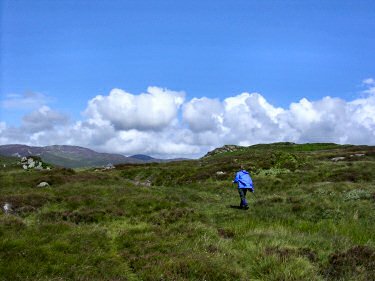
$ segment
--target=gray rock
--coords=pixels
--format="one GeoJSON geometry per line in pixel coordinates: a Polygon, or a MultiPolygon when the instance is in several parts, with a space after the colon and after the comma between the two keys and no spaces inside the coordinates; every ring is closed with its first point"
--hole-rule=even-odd
{"type": "Polygon", "coordinates": [[[104,170],[114,169],[116,167],[112,166],[114,165],[110,163],[108,164],[104,167],[104,170]]]}
{"type": "Polygon", "coordinates": [[[337,162],[338,161],[344,160],[346,158],[344,157],[334,157],[336,158],[332,158],[331,161],[337,162]]]}
{"type": "Polygon", "coordinates": [[[141,184],[145,186],[151,186],[152,183],[151,180],[147,180],[142,183],[141,184]]]}
{"type": "Polygon", "coordinates": [[[34,168],[39,170],[43,169],[42,164],[40,161],[37,166],[34,168]]]}
{"type": "Polygon", "coordinates": [[[37,187],[45,187],[50,185],[46,182],[42,182],[38,184],[37,187]]]}
{"type": "Polygon", "coordinates": [[[3,207],[3,209],[6,215],[7,214],[8,214],[12,211],[11,206],[9,203],[5,203],[3,207]]]}
{"type": "Polygon", "coordinates": [[[225,172],[221,171],[217,171],[216,174],[218,175],[222,175],[227,174],[225,172]]]}
{"type": "Polygon", "coordinates": [[[28,167],[30,168],[34,168],[36,163],[35,162],[32,158],[29,158],[28,161],[28,167]]]}

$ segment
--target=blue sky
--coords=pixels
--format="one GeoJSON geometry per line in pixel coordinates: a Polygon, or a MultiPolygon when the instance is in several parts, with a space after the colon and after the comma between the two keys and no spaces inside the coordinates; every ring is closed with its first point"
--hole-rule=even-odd
{"type": "MultiPolygon", "coordinates": [[[[219,99],[222,103],[225,99],[244,93],[258,93],[273,107],[288,110],[292,103],[297,103],[304,98],[311,102],[318,101],[328,96],[349,102],[366,96],[370,83],[364,85],[363,80],[375,77],[375,1],[151,1],[33,1],[1,0],[1,63],[0,68],[1,120],[5,129],[22,127],[25,116],[44,106],[70,120],[63,124],[83,121],[90,117],[80,115],[88,109],[88,102],[99,95],[108,96],[113,88],[117,88],[136,96],[147,91],[148,86],[155,86],[177,92],[185,92],[184,103],[178,105],[177,115],[185,128],[190,126],[182,120],[184,104],[195,98],[219,99]],[[29,97],[29,103],[22,103],[29,97]]],[[[62,130],[60,123],[55,130],[62,130]]],[[[5,141],[13,141],[8,136],[5,141]]],[[[107,148],[91,146],[103,150],[107,148]]],[[[22,140],[14,138],[13,142],[22,140]]],[[[372,124],[369,130],[373,132],[372,124]]]]}

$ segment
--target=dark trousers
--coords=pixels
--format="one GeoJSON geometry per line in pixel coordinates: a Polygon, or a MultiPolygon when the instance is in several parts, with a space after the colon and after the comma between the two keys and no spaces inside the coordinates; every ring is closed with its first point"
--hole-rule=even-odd
{"type": "Polygon", "coordinates": [[[246,188],[240,188],[238,189],[241,200],[240,206],[242,207],[243,206],[247,206],[248,204],[245,197],[246,197],[246,194],[248,189],[246,188]]]}

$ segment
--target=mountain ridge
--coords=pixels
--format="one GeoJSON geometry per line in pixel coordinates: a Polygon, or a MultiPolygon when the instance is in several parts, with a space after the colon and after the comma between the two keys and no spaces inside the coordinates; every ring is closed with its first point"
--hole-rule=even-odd
{"type": "MultiPolygon", "coordinates": [[[[138,163],[151,162],[135,158],[125,156],[120,154],[108,153],[103,153],[97,152],[91,149],[79,146],[63,145],[53,145],[41,147],[37,146],[31,146],[20,144],[8,144],[4,145],[0,145],[0,155],[6,156],[19,157],[17,158],[26,157],[32,155],[39,156],[44,161],[58,166],[62,166],[70,168],[80,168],[96,166],[101,166],[110,164],[133,163],[138,163]]],[[[150,157],[156,161],[159,159],[157,159],[150,157]]]]}

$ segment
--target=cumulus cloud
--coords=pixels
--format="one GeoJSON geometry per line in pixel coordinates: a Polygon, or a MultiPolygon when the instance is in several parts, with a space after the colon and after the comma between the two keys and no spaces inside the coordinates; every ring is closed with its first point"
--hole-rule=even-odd
{"type": "Polygon", "coordinates": [[[280,135],[279,129],[280,124],[278,124],[277,116],[283,112],[283,109],[274,107],[266,101],[264,97],[257,93],[243,93],[243,94],[225,99],[223,103],[225,108],[224,119],[224,125],[228,135],[228,140],[234,141],[235,140],[244,145],[251,144],[256,140],[259,142],[268,142],[272,139],[277,139],[280,135]]]}
{"type": "MultiPolygon", "coordinates": [[[[230,143],[231,144],[249,145],[257,143],[284,141],[291,141],[300,143],[307,142],[328,142],[362,144],[375,144],[375,97],[370,88],[364,91],[370,95],[368,97],[348,102],[338,98],[325,97],[317,101],[310,101],[305,98],[290,105],[289,109],[277,108],[268,103],[264,97],[257,93],[243,93],[237,96],[230,97],[217,104],[217,100],[199,99],[194,99],[184,105],[184,119],[195,133],[193,142],[202,145],[217,146],[230,143]],[[206,124],[210,124],[211,129],[207,129],[206,124]],[[211,110],[210,103],[215,103],[211,110]],[[215,131],[214,136],[209,132],[215,131]]],[[[373,83],[371,79],[367,79],[367,84],[373,83]]]]}
{"type": "Polygon", "coordinates": [[[363,82],[364,85],[369,86],[367,87],[369,88],[362,92],[369,95],[375,95],[375,80],[372,78],[367,78],[369,79],[365,79],[363,82]]]}
{"type": "Polygon", "coordinates": [[[198,99],[194,98],[183,106],[183,119],[187,124],[191,130],[195,132],[208,131],[216,131],[222,122],[223,105],[221,103],[218,99],[209,99],[205,97],[198,99]]]}
{"type": "Polygon", "coordinates": [[[43,106],[38,110],[34,111],[29,114],[22,116],[22,127],[27,131],[32,133],[49,130],[53,129],[57,126],[62,126],[66,125],[70,122],[69,117],[59,112],[51,110],[48,106],[43,106]]]}
{"type": "Polygon", "coordinates": [[[375,84],[375,80],[372,78],[368,78],[363,80],[363,84],[368,85],[374,85],[375,84]]]}
{"type": "Polygon", "coordinates": [[[4,135],[6,128],[6,122],[0,122],[0,144],[2,143],[6,143],[6,139],[7,140],[4,136],[4,135]]]}
{"type": "Polygon", "coordinates": [[[142,131],[145,130],[160,130],[177,121],[178,110],[183,103],[186,95],[182,92],[171,91],[167,89],[163,89],[156,87],[149,87],[146,94],[135,95],[128,93],[120,89],[113,89],[108,96],[97,96],[88,102],[88,107],[85,113],[88,117],[92,119],[109,121],[118,130],[129,130],[134,129],[142,131]]]}
{"type": "Polygon", "coordinates": [[[8,94],[5,99],[1,101],[2,106],[7,109],[35,109],[40,107],[41,106],[46,104],[51,101],[51,99],[44,95],[44,94],[32,91],[25,91],[23,95],[17,94],[8,94]]]}
{"type": "Polygon", "coordinates": [[[15,143],[19,143],[31,145],[46,145],[59,143],[58,141],[65,143],[69,137],[69,135],[61,132],[70,127],[71,122],[68,116],[62,113],[53,110],[46,106],[42,106],[41,108],[21,117],[21,125],[18,127],[11,126],[7,127],[5,122],[0,122],[0,144],[15,143]],[[61,137],[62,134],[65,137],[61,137]]]}
{"type": "Polygon", "coordinates": [[[327,142],[375,145],[375,82],[370,78],[363,81],[367,88],[362,92],[362,97],[349,102],[339,98],[327,97],[314,101],[305,98],[290,104],[289,108],[274,107],[260,93],[244,93],[224,99],[196,98],[186,101],[184,93],[149,86],[146,93],[135,95],[116,88],[106,96],[97,96],[89,101],[85,113],[85,119],[73,123],[63,114],[44,106],[22,117],[21,127],[7,127],[4,122],[0,123],[0,143],[24,143],[36,145],[59,144],[81,145],[100,151],[128,154],[142,153],[157,156],[174,157],[178,156],[197,157],[214,148],[226,144],[248,145],[282,141],[290,141],[298,143],[311,142],[327,142]]]}

